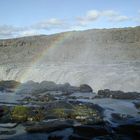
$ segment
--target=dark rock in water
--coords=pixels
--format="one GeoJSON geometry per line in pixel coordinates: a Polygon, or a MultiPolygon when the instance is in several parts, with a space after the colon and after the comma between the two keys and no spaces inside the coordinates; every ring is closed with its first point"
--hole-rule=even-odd
{"type": "Polygon", "coordinates": [[[136,108],[139,109],[140,109],[140,102],[133,102],[136,108]]]}
{"type": "Polygon", "coordinates": [[[0,81],[0,91],[9,91],[9,92],[13,90],[15,88],[21,83],[13,80],[8,80],[10,81],[0,81]]]}
{"type": "Polygon", "coordinates": [[[1,106],[0,108],[0,116],[1,118],[4,114],[4,110],[1,106]]]}
{"type": "Polygon", "coordinates": [[[111,135],[105,136],[99,136],[92,139],[93,140],[134,140],[130,137],[125,135],[120,135],[114,134],[116,135],[113,135],[109,136],[111,135]]]}
{"type": "Polygon", "coordinates": [[[16,133],[16,131],[14,130],[9,130],[11,131],[6,130],[4,131],[0,131],[0,135],[12,135],[16,133]]]}
{"type": "Polygon", "coordinates": [[[124,122],[128,120],[128,119],[132,119],[133,117],[129,115],[125,114],[116,113],[112,113],[111,115],[113,120],[120,121],[124,121],[124,122]]]}
{"type": "Polygon", "coordinates": [[[105,90],[99,90],[97,94],[98,96],[103,98],[108,97],[110,97],[111,93],[112,92],[108,89],[103,89],[105,90]]]}
{"type": "Polygon", "coordinates": [[[48,140],[62,140],[63,138],[63,136],[50,136],[49,135],[48,140]]]}
{"type": "MultiPolygon", "coordinates": [[[[120,139],[114,139],[111,136],[99,136],[92,139],[92,140],[120,140],[120,139]]],[[[128,139],[125,139],[125,140],[128,140],[128,139]]],[[[121,139],[122,140],[122,139],[121,139]]]]}
{"type": "Polygon", "coordinates": [[[99,90],[97,94],[97,97],[102,98],[107,98],[122,99],[139,99],[140,97],[140,93],[136,92],[130,92],[116,91],[112,91],[108,89],[104,89],[106,90],[99,90]]]}
{"type": "Polygon", "coordinates": [[[107,130],[107,129],[102,126],[94,125],[93,126],[87,125],[84,125],[80,126],[74,127],[74,133],[83,137],[90,138],[92,138],[98,136],[104,136],[109,134],[107,130]]]}
{"type": "Polygon", "coordinates": [[[80,92],[92,92],[93,90],[92,89],[89,85],[85,84],[82,85],[81,84],[79,88],[80,92]]]}
{"type": "Polygon", "coordinates": [[[72,87],[69,83],[61,84],[57,84],[53,82],[49,81],[43,81],[40,83],[32,81],[28,81],[28,82],[21,84],[19,88],[16,91],[16,93],[23,94],[34,94],[41,93],[49,91],[60,91],[64,93],[72,93],[80,90],[78,89],[80,88],[73,86],[72,87]]]}
{"type": "Polygon", "coordinates": [[[32,81],[29,81],[25,83],[20,83],[16,81],[12,80],[8,81],[0,81],[0,91],[12,91],[10,92],[14,91],[15,88],[18,87],[16,90],[16,93],[23,94],[33,94],[42,93],[48,91],[60,91],[67,94],[77,92],[92,92],[92,88],[88,85],[84,84],[79,87],[73,86],[68,83],[62,84],[56,84],[55,82],[47,81],[43,81],[40,83],[32,81]]]}
{"type": "Polygon", "coordinates": [[[63,130],[63,129],[72,127],[73,126],[68,123],[64,121],[58,121],[57,119],[57,121],[45,123],[31,126],[27,127],[26,126],[26,131],[30,133],[42,132],[40,133],[45,132],[51,132],[59,130],[63,130]]]}
{"type": "Polygon", "coordinates": [[[140,124],[128,124],[124,125],[121,125],[115,128],[114,127],[114,131],[118,134],[121,134],[129,136],[133,138],[134,139],[138,139],[136,138],[140,139],[140,124]]]}
{"type": "Polygon", "coordinates": [[[89,138],[87,138],[76,135],[72,134],[74,135],[69,136],[69,140],[89,140],[89,138]]]}

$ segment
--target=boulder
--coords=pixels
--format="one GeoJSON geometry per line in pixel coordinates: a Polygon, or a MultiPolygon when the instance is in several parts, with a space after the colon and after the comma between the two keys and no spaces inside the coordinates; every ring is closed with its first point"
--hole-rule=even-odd
{"type": "Polygon", "coordinates": [[[89,85],[85,84],[81,85],[80,84],[79,91],[82,92],[92,92],[93,91],[91,87],[89,85]]]}
{"type": "Polygon", "coordinates": [[[0,81],[0,91],[3,91],[1,92],[6,91],[10,91],[8,92],[13,91],[13,89],[15,89],[18,85],[19,87],[20,83],[16,81],[12,80],[8,80],[10,81],[0,81]]]}
{"type": "Polygon", "coordinates": [[[99,90],[97,96],[100,98],[106,98],[121,99],[139,99],[140,97],[140,93],[136,92],[124,92],[119,90],[115,91],[109,90],[110,89],[105,89],[103,90],[99,90]]]}
{"type": "Polygon", "coordinates": [[[30,133],[34,133],[38,132],[42,133],[43,132],[49,132],[47,133],[52,132],[59,130],[63,130],[63,129],[72,127],[73,126],[68,123],[64,121],[57,121],[59,120],[51,122],[45,122],[47,123],[44,122],[43,124],[39,124],[27,127],[26,126],[26,131],[30,133]]]}
{"type": "Polygon", "coordinates": [[[138,123],[139,124],[135,123],[137,124],[132,123],[134,124],[129,124],[121,125],[116,128],[114,128],[115,132],[117,132],[119,134],[127,135],[133,138],[134,139],[139,139],[140,137],[140,124],[138,123]]]}
{"type": "Polygon", "coordinates": [[[139,101],[135,102],[137,101],[133,102],[133,103],[137,109],[140,109],[140,102],[139,101]]]}
{"type": "Polygon", "coordinates": [[[87,138],[76,135],[72,134],[74,135],[69,136],[69,140],[90,140],[87,138]]]}
{"type": "Polygon", "coordinates": [[[0,135],[12,135],[16,134],[16,130],[2,130],[4,131],[0,131],[0,135]]]}
{"type": "Polygon", "coordinates": [[[132,119],[133,117],[127,114],[113,113],[111,114],[113,121],[124,121],[122,122],[129,120],[127,119],[132,119]]]}
{"type": "Polygon", "coordinates": [[[81,125],[83,126],[78,126],[74,127],[74,134],[76,134],[83,137],[88,138],[93,138],[97,136],[104,136],[109,134],[107,130],[105,130],[107,129],[102,126],[96,125],[91,126],[89,125],[81,125]]]}
{"type": "Polygon", "coordinates": [[[0,116],[1,118],[4,114],[4,111],[2,107],[0,107],[0,116]]]}
{"type": "Polygon", "coordinates": [[[63,136],[50,136],[49,135],[48,140],[62,140],[63,138],[63,136]]]}

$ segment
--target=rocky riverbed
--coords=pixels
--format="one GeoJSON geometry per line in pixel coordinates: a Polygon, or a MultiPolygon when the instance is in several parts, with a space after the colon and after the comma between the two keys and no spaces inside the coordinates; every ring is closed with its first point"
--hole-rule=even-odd
{"type": "Polygon", "coordinates": [[[101,90],[95,93],[89,85],[84,84],[78,87],[71,86],[70,84],[59,85],[52,82],[48,82],[36,83],[32,81],[25,83],[21,83],[14,81],[1,81],[0,84],[1,89],[0,96],[0,139],[18,140],[47,140],[98,140],[102,139],[111,140],[136,140],[140,138],[140,93],[136,92],[111,91],[110,89],[101,90]]]}

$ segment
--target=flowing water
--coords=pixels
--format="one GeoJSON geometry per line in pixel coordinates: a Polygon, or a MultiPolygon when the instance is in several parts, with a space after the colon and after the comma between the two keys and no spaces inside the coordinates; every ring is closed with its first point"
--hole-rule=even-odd
{"type": "Polygon", "coordinates": [[[67,83],[67,82],[75,86],[79,86],[81,84],[88,84],[96,91],[100,89],[110,89],[114,90],[133,91],[140,91],[140,85],[139,87],[140,79],[140,62],[128,62],[126,63],[103,64],[95,64],[91,65],[87,64],[62,64],[58,65],[58,64],[43,65],[31,66],[20,66],[16,67],[12,66],[4,66],[0,67],[0,79],[3,80],[16,80],[21,82],[25,82],[31,80],[39,82],[44,81],[53,81],[57,83],[62,83],[60,84],[67,83]]]}

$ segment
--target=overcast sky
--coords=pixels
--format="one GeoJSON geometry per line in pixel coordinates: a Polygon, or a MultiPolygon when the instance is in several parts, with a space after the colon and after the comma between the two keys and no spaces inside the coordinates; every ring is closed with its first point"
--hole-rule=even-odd
{"type": "Polygon", "coordinates": [[[26,36],[30,35],[45,34],[50,34],[60,32],[75,30],[82,30],[96,28],[110,28],[129,27],[140,26],[140,0],[0,0],[0,38],[8,38],[26,36]]]}

